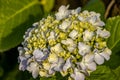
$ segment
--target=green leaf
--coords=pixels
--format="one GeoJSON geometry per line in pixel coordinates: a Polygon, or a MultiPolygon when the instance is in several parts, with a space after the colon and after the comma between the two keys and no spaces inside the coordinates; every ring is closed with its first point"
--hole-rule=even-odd
{"type": "Polygon", "coordinates": [[[83,10],[94,11],[101,14],[101,18],[104,19],[105,7],[103,2],[101,1],[103,0],[90,0],[83,8],[83,10]]]}
{"type": "Polygon", "coordinates": [[[117,80],[116,77],[116,76],[112,70],[108,67],[104,66],[98,66],[96,71],[92,72],[90,75],[87,79],[88,80],[117,80]]]}
{"type": "Polygon", "coordinates": [[[41,4],[42,4],[45,12],[50,12],[52,9],[54,5],[55,0],[48,0],[50,1],[46,0],[41,0],[41,4]]]}
{"type": "Polygon", "coordinates": [[[32,24],[33,23],[39,20],[42,16],[42,11],[40,6],[40,2],[37,0],[0,0],[0,52],[2,52],[12,48],[16,46],[22,41],[22,37],[28,27],[30,27],[32,24]]]}
{"type": "Polygon", "coordinates": [[[108,40],[107,42],[108,46],[112,51],[114,53],[116,53],[120,51],[120,16],[116,16],[118,17],[114,17],[110,18],[107,20],[105,28],[109,31],[110,31],[111,35],[108,40]]]}
{"type": "Polygon", "coordinates": [[[120,66],[114,70],[115,75],[116,73],[117,79],[118,80],[120,80],[120,66]]]}

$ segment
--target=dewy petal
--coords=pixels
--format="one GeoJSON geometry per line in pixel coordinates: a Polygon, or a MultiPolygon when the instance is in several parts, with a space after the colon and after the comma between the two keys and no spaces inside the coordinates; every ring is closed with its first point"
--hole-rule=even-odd
{"type": "Polygon", "coordinates": [[[90,46],[83,43],[84,42],[79,42],[78,44],[79,54],[83,56],[88,53],[90,53],[90,49],[91,47],[90,46]]]}
{"type": "Polygon", "coordinates": [[[85,75],[82,73],[76,68],[74,70],[74,74],[71,74],[71,77],[75,80],[84,80],[85,79],[85,75]]]}
{"type": "Polygon", "coordinates": [[[94,59],[96,63],[100,65],[104,63],[104,57],[97,53],[95,53],[95,58],[94,59]]]}
{"type": "Polygon", "coordinates": [[[63,67],[63,71],[67,71],[67,69],[69,69],[72,65],[72,64],[70,59],[72,58],[68,58],[66,61],[65,65],[63,67]]]}
{"type": "Polygon", "coordinates": [[[92,63],[89,63],[86,65],[89,70],[94,71],[96,70],[96,63],[94,62],[90,62],[92,63]]]}

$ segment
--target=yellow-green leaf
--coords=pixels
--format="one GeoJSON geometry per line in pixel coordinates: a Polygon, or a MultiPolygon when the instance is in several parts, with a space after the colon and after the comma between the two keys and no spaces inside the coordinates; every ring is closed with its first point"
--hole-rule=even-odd
{"type": "Polygon", "coordinates": [[[31,26],[29,25],[33,25],[31,24],[37,21],[41,18],[42,14],[42,12],[39,0],[0,0],[0,52],[6,51],[7,50],[16,46],[22,41],[22,37],[27,28],[31,26]]]}

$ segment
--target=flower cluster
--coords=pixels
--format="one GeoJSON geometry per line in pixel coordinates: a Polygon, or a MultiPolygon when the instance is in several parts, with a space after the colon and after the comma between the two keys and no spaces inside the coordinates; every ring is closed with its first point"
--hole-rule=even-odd
{"type": "Polygon", "coordinates": [[[100,14],[98,13],[92,12],[94,11],[89,12],[86,10],[82,12],[80,7],[74,10],[69,10],[68,7],[70,6],[61,6],[58,11],[55,15],[50,15],[46,18],[44,18],[38,22],[33,24],[33,27],[28,29],[25,34],[24,36],[24,40],[22,43],[23,47],[18,47],[19,53],[19,60],[20,66],[19,64],[19,69],[23,71],[26,70],[32,73],[32,75],[35,79],[38,75],[41,77],[49,77],[55,75],[56,72],[60,72],[62,76],[64,76],[69,75],[68,80],[84,80],[85,76],[89,76],[91,72],[95,71],[97,66],[103,64],[105,60],[110,60],[111,50],[107,47],[106,40],[110,35],[110,34],[103,26],[105,25],[103,21],[100,20],[100,14]]]}

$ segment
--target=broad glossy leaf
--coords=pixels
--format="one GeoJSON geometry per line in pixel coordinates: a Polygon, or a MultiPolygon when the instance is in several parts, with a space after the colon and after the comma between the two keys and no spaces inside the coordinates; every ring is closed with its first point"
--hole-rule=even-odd
{"type": "Polygon", "coordinates": [[[86,79],[89,80],[118,80],[115,78],[117,78],[113,71],[108,67],[104,66],[98,66],[96,71],[92,72],[88,78],[86,79]]]}
{"type": "Polygon", "coordinates": [[[104,2],[103,4],[102,0],[89,0],[89,1],[83,8],[83,10],[94,11],[101,14],[101,17],[103,20],[104,16],[105,10],[104,2]]]}
{"type": "Polygon", "coordinates": [[[22,37],[27,28],[31,26],[32,24],[33,23],[39,20],[42,16],[42,11],[41,9],[39,0],[0,0],[0,52],[6,51],[7,50],[16,46],[22,41],[22,37]]]}
{"type": "Polygon", "coordinates": [[[113,17],[108,19],[106,23],[106,26],[105,26],[107,30],[109,30],[111,34],[111,35],[108,40],[107,43],[108,43],[108,47],[113,50],[111,51],[114,53],[116,53],[120,51],[120,16],[116,16],[118,17],[113,17]]]}

